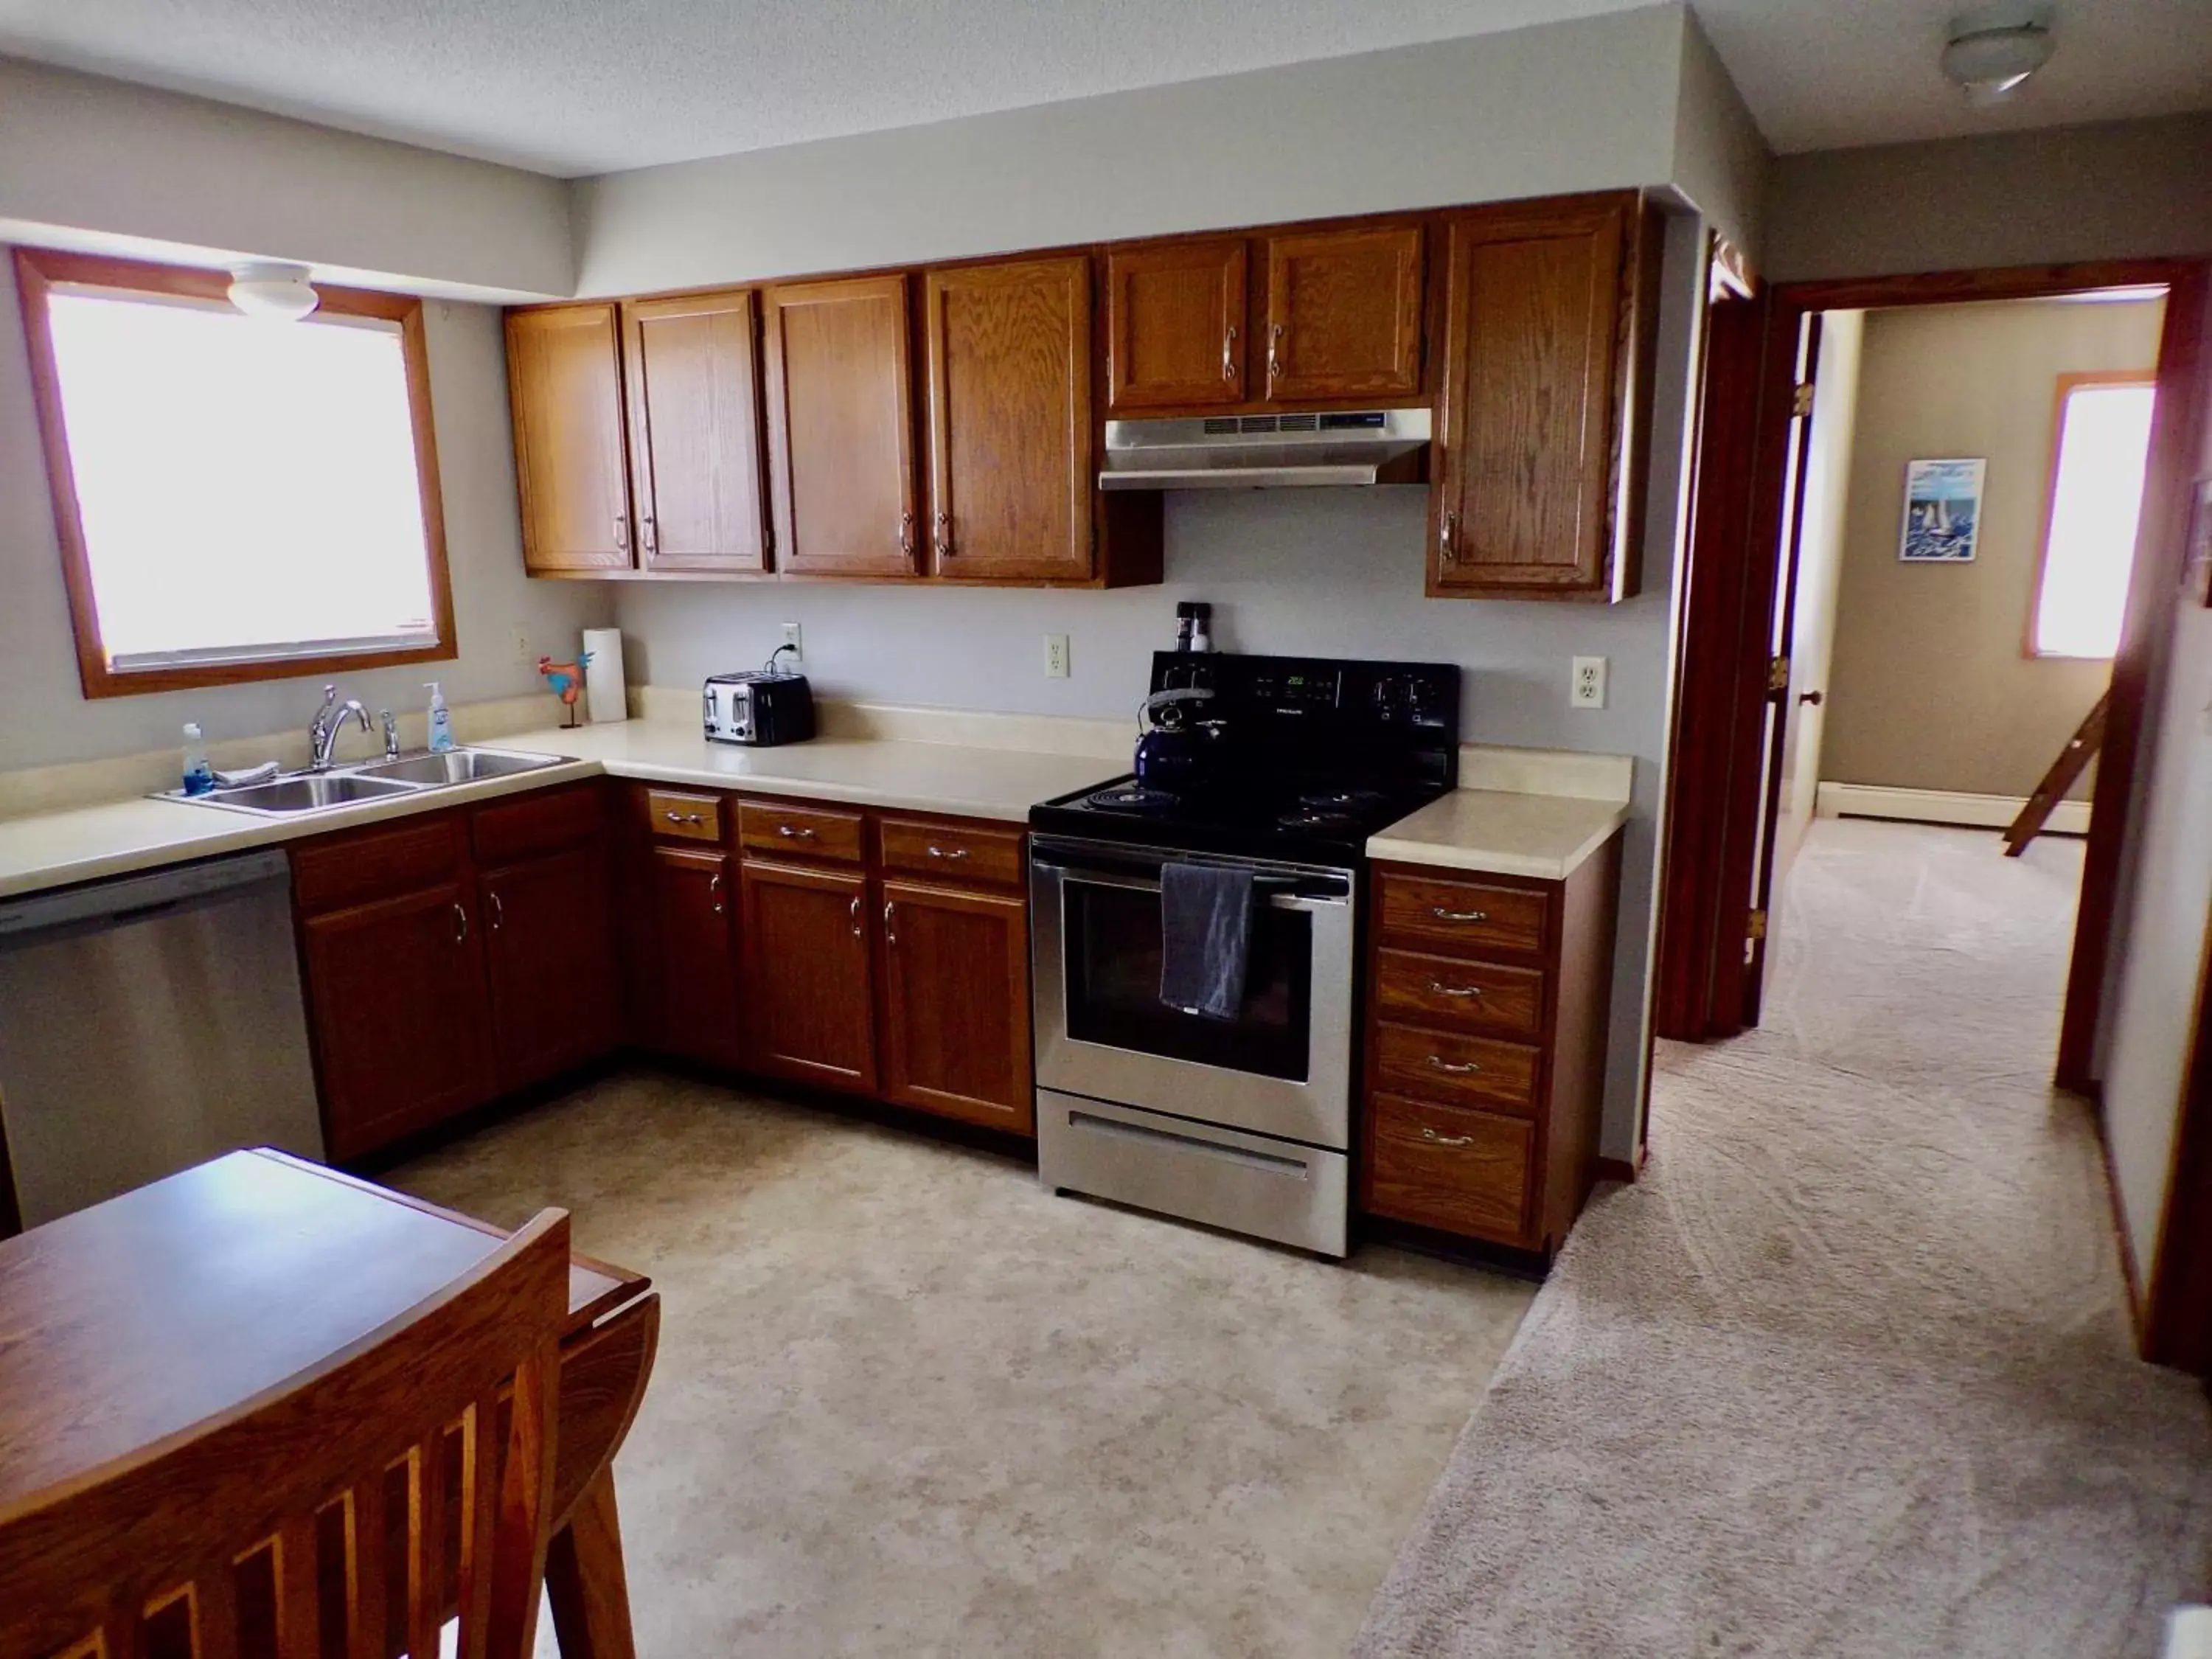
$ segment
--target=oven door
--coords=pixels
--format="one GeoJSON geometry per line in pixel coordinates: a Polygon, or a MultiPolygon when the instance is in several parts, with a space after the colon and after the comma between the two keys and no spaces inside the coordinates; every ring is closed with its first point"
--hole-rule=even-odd
{"type": "Polygon", "coordinates": [[[1348,1147],[1355,882],[1352,872],[1037,836],[1033,839],[1031,868],[1037,1084],[1044,1087],[1338,1150],[1348,1147]],[[1256,890],[1247,991],[1237,1017],[1224,1020],[1188,1012],[1159,1000],[1162,950],[1159,870],[1171,861],[1251,868],[1256,890]]]}

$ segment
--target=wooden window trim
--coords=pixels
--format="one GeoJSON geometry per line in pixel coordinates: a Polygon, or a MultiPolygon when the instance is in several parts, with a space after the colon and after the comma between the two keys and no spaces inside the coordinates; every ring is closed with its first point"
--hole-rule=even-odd
{"type": "Polygon", "coordinates": [[[2034,574],[2022,638],[2022,654],[2031,660],[2056,662],[2108,661],[2112,659],[2083,658],[2042,650],[2037,641],[2037,628],[2047,568],[2067,407],[2070,397],[2079,388],[2103,386],[2142,386],[2156,389],[2155,369],[2085,371],[2063,373],[2057,377],[2046,472],[2046,484],[2034,574]]]}
{"type": "Polygon", "coordinates": [[[91,570],[63,418],[59,385],[48,324],[48,297],[57,287],[83,287],[224,302],[230,277],[227,270],[161,264],[52,250],[17,247],[13,254],[33,392],[73,626],[81,684],[88,699],[346,672],[380,666],[451,659],[458,654],[421,299],[318,283],[318,316],[375,318],[399,327],[428,566],[434,638],[424,645],[329,654],[277,657],[234,663],[179,665],[119,672],[110,667],[100,627],[91,570]]]}

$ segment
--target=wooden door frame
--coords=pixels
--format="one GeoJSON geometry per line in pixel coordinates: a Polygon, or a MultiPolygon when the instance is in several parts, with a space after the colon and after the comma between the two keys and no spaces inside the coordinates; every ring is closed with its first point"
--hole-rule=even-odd
{"type": "MultiPolygon", "coordinates": [[[[2212,262],[2160,258],[1778,284],[1765,295],[1764,343],[1753,369],[1717,351],[1709,356],[1702,382],[1698,472],[1686,576],[1671,750],[1654,1030],[1661,1036],[1701,1041],[1742,1029],[1744,968],[1736,943],[1747,937],[1756,826],[1744,819],[1764,810],[1758,783],[1766,683],[1746,666],[1765,664],[1771,636],[1796,362],[1801,325],[1813,313],[2048,298],[2092,289],[2164,284],[2169,290],[2158,369],[2160,394],[2145,488],[2143,526],[2163,529],[2139,538],[2133,580],[2177,580],[2195,453],[2191,443],[2203,313],[2212,262]],[[1708,468],[1745,478],[1751,501],[1740,518],[1717,489],[1711,517],[1706,514],[1708,468]],[[1747,428],[1756,434],[1750,451],[1707,440],[1747,428]]],[[[2131,606],[2113,670],[2112,722],[2099,769],[2056,1073],[2060,1087],[2094,1095],[2098,1030],[2147,696],[2166,607],[2131,606]]]]}

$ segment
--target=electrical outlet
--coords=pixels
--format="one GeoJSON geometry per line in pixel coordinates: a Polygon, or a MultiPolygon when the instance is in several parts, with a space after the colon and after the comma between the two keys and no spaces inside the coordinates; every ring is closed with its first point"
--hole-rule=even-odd
{"type": "Polygon", "coordinates": [[[804,662],[801,624],[794,621],[786,621],[781,624],[781,644],[790,648],[792,663],[804,662]]]}
{"type": "Polygon", "coordinates": [[[519,662],[530,662],[534,660],[531,647],[530,638],[526,629],[518,628],[514,630],[514,647],[515,659],[519,662]]]}
{"type": "Polygon", "coordinates": [[[1044,636],[1046,678],[1067,678],[1070,673],[1069,637],[1064,634],[1053,634],[1044,636]]]}
{"type": "Polygon", "coordinates": [[[1572,658],[1570,707],[1576,708],[1602,709],[1607,703],[1607,659],[1601,657],[1579,657],[1572,658]]]}

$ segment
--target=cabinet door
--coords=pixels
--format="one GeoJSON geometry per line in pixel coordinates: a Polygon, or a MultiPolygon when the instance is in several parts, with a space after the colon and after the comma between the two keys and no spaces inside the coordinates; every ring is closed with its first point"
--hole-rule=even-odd
{"type": "Polygon", "coordinates": [[[642,941],[645,992],[638,1010],[640,1028],[647,1044],[661,1052],[735,1066],[744,1061],[743,1030],[738,1002],[732,860],[720,853],[657,846],[648,849],[647,917],[642,941]]]}
{"type": "Polygon", "coordinates": [[[1420,392],[1423,232],[1418,225],[1382,228],[1283,234],[1266,238],[1267,308],[1262,397],[1269,401],[1410,398],[1420,392]]]}
{"type": "Polygon", "coordinates": [[[1484,211],[1454,221],[1449,229],[1443,396],[1433,459],[1431,593],[1603,595],[1607,580],[1607,507],[1613,473],[1617,324],[1622,309],[1625,206],[1607,204],[1484,211]]]}
{"type": "Polygon", "coordinates": [[[301,925],[311,1011],[322,1085],[329,1156],[350,1159],[485,1101],[495,1091],[489,1007],[479,927],[470,888],[456,881],[308,918],[301,925]]]}
{"type": "Polygon", "coordinates": [[[778,562],[787,574],[882,577],[921,574],[921,541],[915,517],[906,289],[902,276],[776,286],[764,291],[769,435],[778,562]]]}
{"type": "Polygon", "coordinates": [[[753,294],[743,291],[686,298],[625,302],[623,310],[632,475],[640,562],[646,570],[756,573],[768,569],[753,294]]]}
{"type": "Polygon", "coordinates": [[[1217,239],[1110,250],[1108,255],[1109,407],[1116,413],[1206,408],[1240,403],[1244,398],[1247,250],[1243,239],[1217,239]]]}
{"type": "Polygon", "coordinates": [[[621,988],[617,976],[610,872],[604,842],[595,839],[562,852],[540,856],[484,874],[480,880],[497,1070],[501,1090],[515,1090],[597,1057],[615,1047],[620,1037],[621,988]]]}
{"type": "Polygon", "coordinates": [[[1091,574],[1092,460],[1090,355],[1089,260],[1079,257],[933,271],[925,279],[931,501],[928,529],[934,572],[939,575],[1014,580],[1086,579],[1091,574]]]}
{"type": "Polygon", "coordinates": [[[507,313],[506,325],[511,403],[526,568],[534,571],[565,572],[629,568],[634,562],[624,470],[624,443],[616,307],[593,304],[507,313]]]}
{"type": "Polygon", "coordinates": [[[885,1097],[963,1120],[1027,1133],[1034,1131],[1027,908],[1024,900],[894,882],[884,886],[885,1097]]]}
{"type": "Polygon", "coordinates": [[[869,921],[863,876],[747,860],[742,866],[747,969],[744,990],[750,1063],[757,1070],[837,1088],[872,1091],[876,1082],[869,921]]]}

